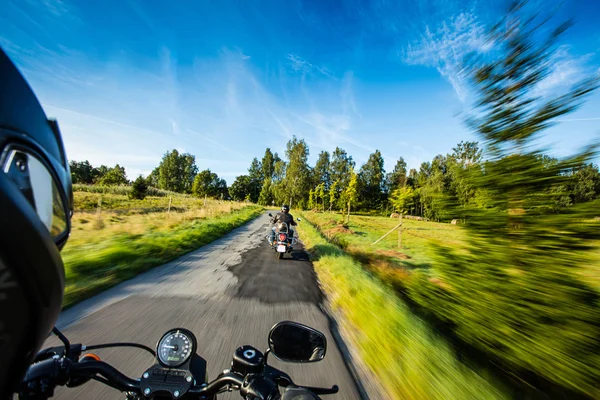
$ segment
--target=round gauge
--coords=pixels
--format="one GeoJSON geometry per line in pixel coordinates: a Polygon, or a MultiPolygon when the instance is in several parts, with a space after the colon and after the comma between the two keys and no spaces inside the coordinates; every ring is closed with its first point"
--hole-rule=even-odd
{"type": "Polygon", "coordinates": [[[157,348],[157,358],[162,365],[166,367],[179,367],[185,363],[195,351],[195,338],[191,332],[181,329],[175,329],[166,333],[159,342],[157,348]]]}

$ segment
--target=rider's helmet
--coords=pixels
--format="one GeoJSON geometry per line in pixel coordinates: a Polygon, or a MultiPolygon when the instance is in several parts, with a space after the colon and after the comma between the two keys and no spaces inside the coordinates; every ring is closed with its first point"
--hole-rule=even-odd
{"type": "Polygon", "coordinates": [[[48,120],[38,100],[26,81],[0,47],[0,269],[0,390],[0,399],[8,398],[17,387],[33,358],[54,326],[60,311],[64,287],[64,269],[59,252],[69,238],[72,210],[72,188],[70,172],[57,121],[48,120]]]}
{"type": "Polygon", "coordinates": [[[284,204],[281,208],[281,210],[282,212],[287,214],[288,213],[290,209],[289,205],[284,204]]]}

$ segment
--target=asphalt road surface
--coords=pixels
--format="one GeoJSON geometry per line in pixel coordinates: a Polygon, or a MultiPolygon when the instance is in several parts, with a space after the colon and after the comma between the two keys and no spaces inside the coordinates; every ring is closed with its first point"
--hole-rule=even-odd
{"type": "MultiPolygon", "coordinates": [[[[193,331],[198,340],[198,352],[208,363],[209,380],[214,379],[222,370],[230,367],[232,354],[237,347],[247,344],[263,349],[267,349],[267,339],[271,326],[282,320],[293,320],[313,327],[325,333],[328,341],[327,355],[322,362],[307,364],[281,363],[273,357],[268,358],[270,364],[289,373],[297,384],[328,387],[336,383],[340,388],[340,393],[323,397],[329,399],[359,399],[358,391],[329,329],[328,319],[319,308],[321,297],[312,266],[300,245],[282,260],[278,260],[265,239],[268,229],[268,218],[265,214],[217,241],[121,284],[62,313],[57,324],[72,342],[90,344],[118,341],[132,341],[154,347],[162,334],[171,328],[183,327],[193,331]]],[[[151,355],[139,349],[106,349],[93,352],[130,377],[138,377],[155,362],[151,355]]],[[[61,399],[83,398],[88,399],[125,398],[118,391],[92,381],[78,388],[58,388],[55,397],[61,399]]],[[[240,399],[236,392],[219,395],[222,399],[240,399]]],[[[46,345],[57,345],[57,338],[50,338],[46,345]]]]}

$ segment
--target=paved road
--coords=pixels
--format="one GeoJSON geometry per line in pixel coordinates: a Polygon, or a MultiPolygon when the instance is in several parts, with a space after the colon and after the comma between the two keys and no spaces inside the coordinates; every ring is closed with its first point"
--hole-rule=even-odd
{"type": "MultiPolygon", "coordinates": [[[[328,340],[327,356],[322,362],[310,364],[289,364],[270,359],[271,364],[289,373],[298,384],[329,387],[334,384],[341,386],[338,395],[324,397],[331,399],[358,399],[359,395],[330,332],[327,318],[318,307],[321,297],[312,266],[301,248],[279,261],[264,239],[268,229],[268,218],[265,214],[221,239],[163,266],[154,269],[63,312],[59,319],[58,325],[72,341],[90,344],[114,341],[134,341],[154,347],[162,334],[170,328],[185,327],[194,332],[198,339],[198,353],[208,361],[209,380],[230,366],[233,350],[246,343],[266,350],[268,331],[279,320],[294,320],[311,326],[325,333],[328,340]]],[[[130,376],[139,377],[153,362],[152,355],[136,349],[107,349],[96,351],[99,356],[130,376]]],[[[58,388],[55,396],[60,399],[88,398],[93,399],[124,398],[115,390],[96,382],[91,382],[81,387],[72,389],[58,388]]],[[[225,399],[240,399],[239,395],[225,394],[218,397],[225,399]]],[[[56,339],[51,337],[46,345],[56,345],[56,339]]]]}

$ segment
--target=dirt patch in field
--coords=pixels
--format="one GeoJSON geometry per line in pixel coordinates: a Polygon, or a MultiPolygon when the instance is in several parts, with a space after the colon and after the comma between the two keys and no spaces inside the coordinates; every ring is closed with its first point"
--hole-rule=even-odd
{"type": "Polygon", "coordinates": [[[410,259],[411,257],[401,252],[393,250],[377,250],[376,253],[377,254],[404,260],[410,259]]]}
{"type": "Polygon", "coordinates": [[[329,229],[325,231],[326,235],[330,236],[338,234],[352,234],[355,232],[345,226],[339,225],[337,226],[329,229]]]}

